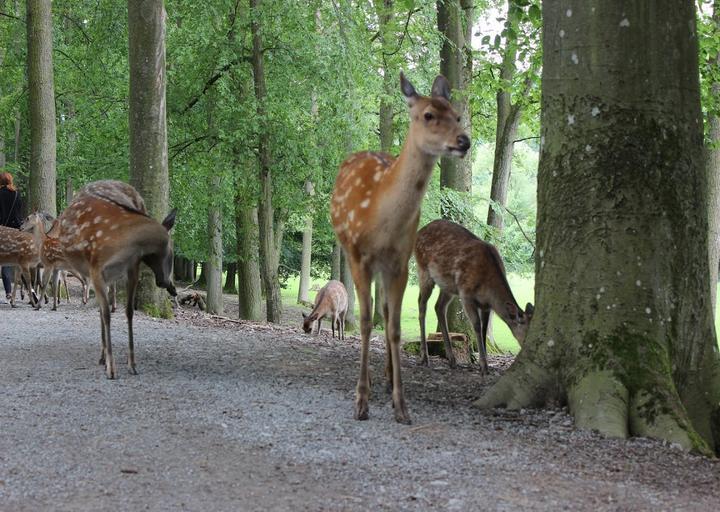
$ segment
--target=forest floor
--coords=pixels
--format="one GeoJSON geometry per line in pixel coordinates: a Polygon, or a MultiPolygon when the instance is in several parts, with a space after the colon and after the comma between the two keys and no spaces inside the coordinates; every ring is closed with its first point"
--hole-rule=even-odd
{"type": "Polygon", "coordinates": [[[271,326],[211,318],[195,309],[181,309],[174,320],[155,320],[138,312],[135,324],[138,376],[128,375],[124,363],[127,351],[126,324],[121,311],[112,316],[113,345],[119,378],[109,382],[97,362],[100,351],[98,311],[75,301],[55,312],[0,304],[0,511],[194,510],[201,511],[263,510],[634,510],[716,510],[720,501],[720,463],[648,439],[612,440],[576,429],[564,409],[481,412],[470,404],[509,367],[511,357],[491,357],[491,375],[484,380],[473,367],[450,371],[443,360],[433,359],[430,368],[420,367],[412,356],[403,357],[403,378],[413,425],[395,424],[389,398],[384,389],[382,339],[374,338],[371,356],[373,382],[369,421],[359,422],[352,419],[354,390],[358,372],[358,339],[333,340],[325,330],[317,337],[301,334],[295,310],[288,313],[289,325],[271,326]]]}

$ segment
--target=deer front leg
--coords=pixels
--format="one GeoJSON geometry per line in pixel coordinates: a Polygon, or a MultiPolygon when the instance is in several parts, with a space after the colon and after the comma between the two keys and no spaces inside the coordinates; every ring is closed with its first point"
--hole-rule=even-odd
{"type": "Polygon", "coordinates": [[[441,328],[446,355],[450,368],[454,368],[457,366],[449,334],[447,323],[447,312],[449,305],[453,298],[451,294],[447,293],[441,289],[440,294],[436,303],[435,308],[436,314],[441,328]]]}
{"type": "Polygon", "coordinates": [[[484,335],[486,331],[484,318],[481,319],[480,315],[478,313],[478,309],[473,300],[469,299],[462,299],[463,308],[466,316],[472,325],[476,335],[478,346],[480,371],[482,375],[487,375],[488,369],[484,340],[484,335]]]}
{"type": "Polygon", "coordinates": [[[137,375],[135,363],[134,352],[133,321],[135,298],[138,283],[139,273],[139,265],[129,267],[127,274],[127,294],[126,313],[128,328],[128,362],[127,360],[129,374],[137,375]]]}
{"type": "Polygon", "coordinates": [[[411,424],[411,420],[406,407],[401,377],[400,342],[400,321],[403,296],[407,282],[407,267],[396,273],[384,272],[384,289],[387,306],[386,337],[389,342],[389,346],[392,364],[392,395],[395,419],[398,423],[411,424]]]}
{"type": "Polygon", "coordinates": [[[91,277],[95,291],[100,311],[101,323],[102,351],[100,364],[105,364],[106,377],[109,379],[115,379],[116,369],[112,354],[112,349],[110,331],[110,320],[111,316],[106,284],[98,272],[96,272],[91,277]]]}
{"type": "Polygon", "coordinates": [[[434,286],[433,280],[427,275],[419,271],[420,291],[418,299],[420,330],[420,365],[429,366],[429,354],[426,336],[426,319],[427,303],[432,293],[434,286]]]}
{"type": "Polygon", "coordinates": [[[355,415],[355,420],[367,420],[369,416],[369,405],[368,405],[370,390],[369,365],[369,342],[372,325],[372,302],[370,285],[372,278],[372,274],[366,266],[356,259],[350,258],[351,271],[356,289],[360,310],[361,347],[360,354],[360,374],[356,388],[355,415]]]}

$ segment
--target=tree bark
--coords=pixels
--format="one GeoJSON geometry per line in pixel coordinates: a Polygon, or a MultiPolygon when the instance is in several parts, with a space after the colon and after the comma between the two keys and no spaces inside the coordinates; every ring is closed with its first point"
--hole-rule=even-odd
{"type": "Polygon", "coordinates": [[[661,438],[699,452],[717,451],[720,441],[720,364],[709,301],[707,194],[697,60],[698,52],[694,1],[658,0],[651,5],[613,0],[592,3],[573,1],[543,3],[542,146],[539,165],[536,282],[536,310],[524,346],[513,365],[476,405],[483,407],[504,406],[516,409],[565,398],[578,426],[621,438],[633,435],[661,438]]]}
{"type": "MultiPolygon", "coordinates": [[[[438,28],[443,37],[443,42],[440,54],[440,72],[447,78],[453,92],[453,106],[461,117],[461,124],[472,140],[472,131],[468,89],[472,75],[471,36],[473,13],[472,1],[467,0],[437,0],[437,14],[438,28]]],[[[471,193],[472,175],[472,147],[464,159],[444,157],[440,159],[440,180],[442,188],[448,188],[467,194],[471,193]]],[[[453,300],[448,309],[447,317],[449,331],[465,333],[472,340],[474,335],[474,330],[466,318],[459,300],[453,300]]],[[[464,219],[458,218],[452,205],[444,205],[441,212],[442,216],[462,223],[464,219]]]]}
{"type": "Polygon", "coordinates": [[[258,257],[259,253],[257,209],[253,207],[249,207],[239,193],[236,196],[235,206],[237,254],[238,293],[239,303],[239,318],[259,322],[262,318],[260,273],[258,257]]]}
{"type": "Polygon", "coordinates": [[[229,262],[227,265],[227,271],[225,284],[223,289],[225,293],[234,294],[238,293],[236,282],[237,274],[237,262],[229,262]]]}
{"type": "MultiPolygon", "coordinates": [[[[129,94],[130,183],[135,187],[144,199],[149,214],[159,221],[168,214],[169,195],[166,114],[165,26],[166,18],[163,0],[128,0],[128,26],[130,79],[129,94]]],[[[170,304],[164,291],[156,287],[153,274],[144,266],[137,294],[138,307],[152,310],[157,309],[163,314],[169,314],[170,304]]]]}
{"type": "Polygon", "coordinates": [[[30,119],[31,147],[29,193],[29,209],[42,211],[57,216],[56,193],[56,138],[54,84],[52,52],[53,43],[52,28],[51,0],[27,0],[28,95],[30,119]]]}
{"type": "Polygon", "coordinates": [[[260,242],[260,254],[262,279],[264,283],[266,296],[266,313],[267,321],[274,323],[280,323],[282,307],[278,274],[279,256],[279,248],[276,244],[277,239],[281,232],[276,232],[275,215],[272,199],[273,189],[271,167],[270,138],[267,126],[266,91],[260,17],[259,8],[262,0],[248,0],[252,13],[251,31],[252,35],[252,64],[257,115],[259,120],[258,141],[258,157],[260,186],[261,190],[258,205],[258,215],[260,242]]]}
{"type": "MultiPolygon", "coordinates": [[[[715,312],[718,280],[718,268],[720,264],[720,113],[715,111],[708,114],[708,133],[709,145],[707,153],[709,242],[708,244],[711,300],[711,310],[715,312]]],[[[713,4],[713,21],[716,31],[720,31],[720,0],[715,0],[713,4]]],[[[715,98],[720,98],[720,83],[712,83],[711,90],[715,98]]],[[[711,65],[720,68],[720,52],[712,60],[711,65]]]]}
{"type": "Polygon", "coordinates": [[[331,271],[330,280],[341,280],[342,249],[337,239],[334,240],[333,250],[331,260],[331,271]]]}
{"type": "Polygon", "coordinates": [[[350,266],[344,251],[341,251],[342,256],[341,275],[341,281],[345,286],[348,296],[348,308],[345,320],[345,329],[351,331],[356,329],[357,323],[354,313],[355,305],[355,299],[354,284],[350,270],[350,266]]]}
{"type": "MultiPolygon", "coordinates": [[[[209,251],[207,265],[207,309],[208,313],[220,315],[224,314],[222,273],[223,263],[223,246],[222,223],[222,213],[220,204],[214,201],[210,201],[208,212],[208,221],[209,251]]],[[[210,178],[210,197],[218,197],[221,193],[221,176],[215,175],[210,178]]]]}

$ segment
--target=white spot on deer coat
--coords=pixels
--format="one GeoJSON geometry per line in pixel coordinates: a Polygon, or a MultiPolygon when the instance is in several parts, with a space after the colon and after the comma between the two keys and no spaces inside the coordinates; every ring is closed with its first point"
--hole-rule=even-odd
{"type": "Polygon", "coordinates": [[[360,207],[362,208],[366,208],[369,206],[370,202],[370,200],[369,199],[365,199],[360,203],[360,207]]]}
{"type": "Polygon", "coordinates": [[[378,171],[374,174],[373,178],[375,182],[379,182],[382,176],[382,173],[378,171]]]}

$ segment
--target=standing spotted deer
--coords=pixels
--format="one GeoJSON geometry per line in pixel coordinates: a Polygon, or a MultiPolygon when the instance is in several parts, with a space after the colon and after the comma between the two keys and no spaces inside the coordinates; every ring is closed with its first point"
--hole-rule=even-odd
{"type": "Polygon", "coordinates": [[[408,134],[400,154],[396,159],[384,153],[362,152],[351,155],[341,165],[332,196],[331,215],[334,230],[347,255],[360,304],[361,336],[360,374],[356,390],[355,419],[366,420],[369,416],[370,377],[368,365],[370,332],[372,327],[371,281],[375,274],[380,274],[385,292],[384,314],[386,339],[386,355],[385,376],[392,385],[392,397],[396,422],[410,424],[402,387],[400,360],[400,320],[401,306],[408,276],[408,261],[413,251],[422,201],[433,170],[440,156],[449,155],[463,157],[471,145],[460,124],[460,118],[451,105],[449,84],[443,76],[438,76],[433,83],[431,97],[421,96],[401,72],[401,89],[409,105],[410,123],[408,134]]]}
{"type": "Polygon", "coordinates": [[[311,333],[314,322],[317,322],[317,334],[320,330],[321,320],[326,316],[331,316],[332,332],[333,338],[335,335],[335,330],[337,327],[338,339],[345,340],[345,318],[348,307],[348,295],[344,285],[340,282],[336,280],[331,280],[320,290],[316,296],[313,310],[307,315],[303,314],[303,330],[307,333],[311,333]]]}
{"type": "Polygon", "coordinates": [[[136,291],[141,261],[150,267],[155,276],[156,285],[167,290],[174,297],[176,292],[172,279],[173,250],[169,232],[175,221],[175,210],[160,223],[148,215],[142,198],[132,186],[122,182],[106,180],[90,183],[78,193],[72,203],[60,216],[57,236],[66,261],[75,274],[90,280],[93,285],[100,310],[102,350],[99,364],[105,364],[106,377],[113,379],[116,373],[112,352],[110,332],[110,308],[108,298],[108,284],[123,278],[127,278],[127,296],[126,313],[128,325],[128,368],[131,374],[136,374],[132,324],[136,291]]]}
{"type": "Polygon", "coordinates": [[[421,332],[421,364],[428,365],[428,351],[425,332],[426,305],[436,283],[441,290],[435,308],[442,332],[446,355],[450,366],[455,367],[456,363],[450,342],[447,321],[447,309],[454,296],[459,296],[466,315],[471,322],[477,337],[481,372],[487,375],[486,338],[491,309],[509,326],[520,345],[524,341],[534,310],[532,304],[528,303],[524,312],[515,300],[506,277],[504,265],[496,247],[480,239],[464,227],[447,220],[435,220],[424,227],[418,232],[415,250],[420,291],[419,296],[419,317],[421,332]]]}

